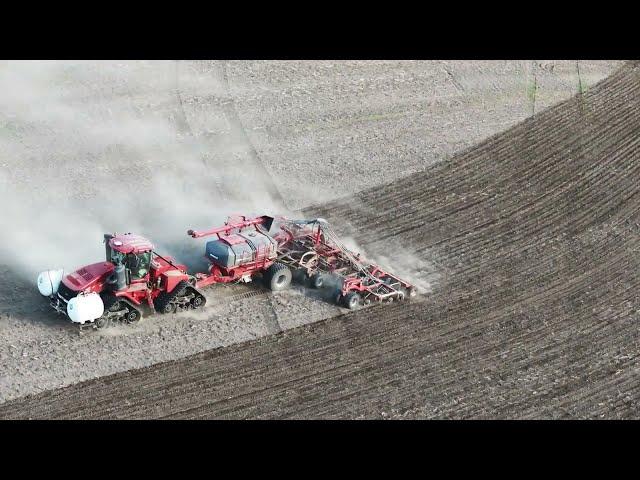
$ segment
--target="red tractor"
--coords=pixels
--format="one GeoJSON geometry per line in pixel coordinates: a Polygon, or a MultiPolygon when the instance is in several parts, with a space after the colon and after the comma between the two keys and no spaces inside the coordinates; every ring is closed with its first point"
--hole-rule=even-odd
{"type": "Polygon", "coordinates": [[[67,315],[72,321],[81,325],[101,328],[113,321],[121,320],[130,323],[138,321],[146,310],[169,313],[188,308],[196,309],[203,307],[207,300],[195,285],[195,278],[187,274],[187,267],[176,263],[172,257],[158,255],[150,241],[138,235],[129,233],[117,235],[105,234],[106,261],[85,266],[63,277],[62,270],[42,272],[38,278],[38,288],[42,294],[51,298],[51,306],[59,313],[67,315]]]}

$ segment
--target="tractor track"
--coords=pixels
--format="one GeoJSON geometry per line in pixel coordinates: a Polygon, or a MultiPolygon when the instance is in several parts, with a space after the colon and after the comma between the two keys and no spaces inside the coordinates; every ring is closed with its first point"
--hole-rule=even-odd
{"type": "Polygon", "coordinates": [[[265,166],[247,132],[237,110],[229,82],[227,70],[227,62],[223,62],[219,69],[218,76],[220,77],[225,88],[229,101],[223,104],[224,115],[233,132],[237,134],[248,149],[251,168],[258,170],[261,174],[262,179],[266,184],[267,192],[278,205],[286,206],[285,200],[279,190],[271,174],[265,166]]]}
{"type": "MultiPolygon", "coordinates": [[[[213,136],[207,132],[202,135],[197,133],[189,120],[184,104],[183,95],[180,83],[179,61],[175,61],[175,91],[178,107],[175,112],[175,118],[178,129],[192,138],[198,137],[199,141],[204,142],[210,151],[217,151],[223,144],[228,150],[225,154],[226,158],[220,161],[227,162],[233,157],[234,170],[239,176],[250,172],[258,173],[261,185],[265,188],[266,192],[277,205],[285,205],[285,202],[272,176],[266,168],[244,127],[236,108],[227,74],[226,62],[217,62],[212,65],[209,73],[223,89],[215,103],[224,118],[229,130],[223,137],[217,135],[213,136]],[[244,155],[234,155],[233,150],[242,147],[244,155]]],[[[215,183],[219,192],[226,200],[230,200],[233,194],[225,190],[224,186],[220,179],[216,179],[215,183]]],[[[207,152],[203,152],[202,161],[206,169],[213,169],[218,166],[206,159],[207,152]]]]}
{"type": "MultiPolygon", "coordinates": [[[[175,97],[177,101],[177,108],[175,108],[173,117],[178,131],[192,139],[196,137],[185,110],[181,92],[180,81],[179,61],[174,61],[175,71],[174,69],[175,77],[175,97]]],[[[219,178],[215,176],[211,176],[211,182],[215,187],[216,192],[222,199],[228,196],[219,178]]],[[[201,152],[200,158],[204,166],[204,170],[208,176],[209,175],[210,165],[208,164],[206,155],[201,152]]],[[[200,138],[201,143],[207,137],[200,138]]]]}
{"type": "MultiPolygon", "coordinates": [[[[227,71],[227,62],[222,62],[218,69],[218,75],[222,81],[229,100],[222,105],[225,117],[233,132],[247,148],[249,160],[249,165],[245,167],[259,172],[268,194],[276,204],[286,207],[286,203],[271,174],[265,166],[250,138],[246,131],[238,112],[232,94],[227,71]]],[[[282,328],[279,323],[278,319],[278,315],[271,297],[267,297],[271,312],[265,323],[269,334],[275,334],[281,332],[282,328]]]]}
{"type": "MultiPolygon", "coordinates": [[[[640,368],[640,293],[640,139],[640,66],[630,62],[586,93],[559,104],[424,172],[307,211],[341,226],[349,225],[356,241],[368,250],[392,246],[398,251],[407,245],[446,273],[437,287],[418,302],[372,307],[256,340],[13,400],[0,405],[1,418],[639,418],[640,396],[637,379],[640,368]]],[[[228,300],[264,294],[266,289],[230,294],[228,300]]]]}

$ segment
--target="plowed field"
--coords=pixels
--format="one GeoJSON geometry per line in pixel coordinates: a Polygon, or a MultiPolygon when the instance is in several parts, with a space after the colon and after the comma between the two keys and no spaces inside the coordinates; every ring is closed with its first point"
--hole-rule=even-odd
{"type": "Polygon", "coordinates": [[[425,171],[309,211],[327,218],[369,251],[391,257],[405,251],[434,265],[440,275],[431,292],[410,303],[376,306],[256,340],[11,401],[0,406],[0,418],[556,418],[638,418],[639,328],[637,311],[640,283],[640,67],[633,62],[585,93],[557,105],[425,171]]]}

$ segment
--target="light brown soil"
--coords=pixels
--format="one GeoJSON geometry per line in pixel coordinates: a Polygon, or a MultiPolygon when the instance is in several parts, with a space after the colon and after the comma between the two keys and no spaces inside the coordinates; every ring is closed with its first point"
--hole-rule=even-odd
{"type": "Polygon", "coordinates": [[[435,266],[439,274],[431,293],[414,302],[374,307],[248,342],[11,401],[0,406],[0,418],[565,418],[638,418],[639,322],[638,317],[640,205],[639,198],[640,160],[640,65],[633,62],[583,95],[572,98],[425,171],[309,211],[329,219],[370,252],[392,258],[395,252],[408,252],[435,266]]]}
{"type": "MultiPolygon", "coordinates": [[[[74,268],[103,258],[102,233],[109,231],[135,231],[152,238],[160,252],[193,259],[200,256],[204,245],[186,237],[185,229],[219,224],[231,212],[279,213],[352,195],[365,188],[384,185],[409,173],[421,171],[555,103],[574,95],[580,86],[590,87],[620,66],[620,61],[379,61],[313,62],[297,61],[97,62],[0,62],[0,189],[3,208],[0,226],[0,403],[17,397],[253,339],[339,314],[341,309],[298,291],[226,303],[211,292],[205,315],[144,318],[139,324],[80,338],[67,320],[53,314],[34,287],[36,274],[46,268],[74,268]]],[[[350,225],[331,213],[346,235],[358,236],[358,247],[429,291],[442,277],[436,251],[418,258],[390,237],[376,247],[362,224],[350,225]]]]}

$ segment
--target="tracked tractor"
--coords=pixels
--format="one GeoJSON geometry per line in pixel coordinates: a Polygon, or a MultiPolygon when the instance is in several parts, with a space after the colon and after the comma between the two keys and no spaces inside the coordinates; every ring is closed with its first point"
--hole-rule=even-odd
{"type": "Polygon", "coordinates": [[[171,313],[182,309],[197,309],[204,306],[206,299],[195,285],[195,277],[188,275],[186,266],[175,263],[174,258],[157,254],[151,242],[142,236],[129,234],[104,234],[106,261],[85,266],[65,276],[63,270],[52,270],[41,273],[38,278],[39,293],[51,298],[50,304],[55,311],[68,317],[71,321],[80,325],[100,328],[117,321],[132,323],[137,321],[147,312],[171,313]]]}

